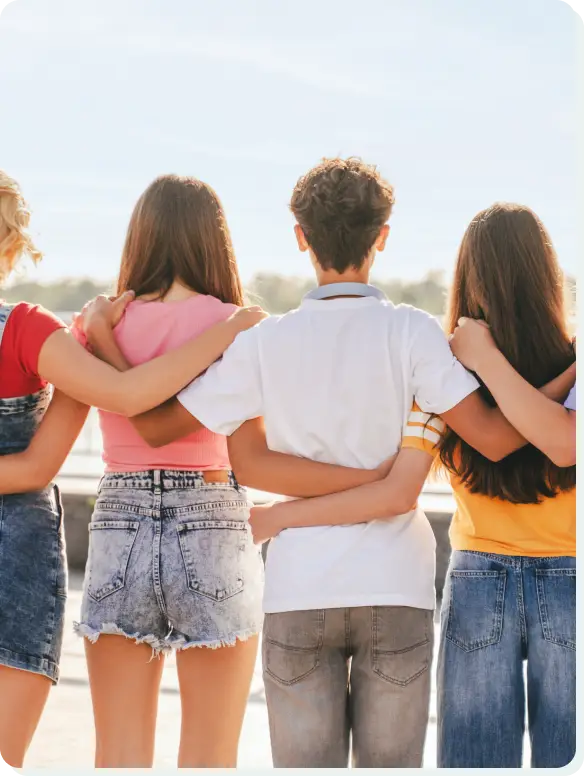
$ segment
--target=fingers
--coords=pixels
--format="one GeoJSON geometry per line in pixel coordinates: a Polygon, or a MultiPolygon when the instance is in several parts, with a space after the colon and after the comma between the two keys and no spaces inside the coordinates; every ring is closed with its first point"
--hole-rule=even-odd
{"type": "Polygon", "coordinates": [[[134,299],[135,295],[133,291],[126,291],[116,299],[112,300],[112,305],[115,309],[116,313],[122,312],[133,299],[134,299]]]}
{"type": "Polygon", "coordinates": [[[482,326],[485,328],[490,328],[487,322],[481,319],[473,319],[465,317],[458,318],[457,325],[459,327],[463,327],[469,324],[477,324],[482,326]]]}

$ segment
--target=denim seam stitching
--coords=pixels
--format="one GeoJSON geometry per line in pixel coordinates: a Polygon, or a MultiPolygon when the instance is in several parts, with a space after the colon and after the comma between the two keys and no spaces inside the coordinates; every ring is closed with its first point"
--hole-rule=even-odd
{"type": "MultiPolygon", "coordinates": [[[[185,572],[187,587],[192,593],[202,596],[216,603],[224,602],[232,598],[242,592],[245,588],[245,584],[240,571],[235,584],[225,588],[221,591],[225,594],[219,597],[216,593],[214,594],[207,590],[203,589],[199,589],[193,586],[194,582],[200,582],[197,580],[191,580],[189,570],[189,563],[191,554],[189,549],[184,541],[186,530],[180,530],[184,527],[181,525],[176,528],[179,541],[179,546],[185,572]]],[[[233,529],[223,529],[227,531],[233,529]]]]}
{"type": "MultiPolygon", "coordinates": [[[[498,644],[502,636],[502,630],[504,611],[504,599],[506,587],[507,575],[507,569],[502,570],[489,572],[472,572],[467,576],[472,576],[499,577],[498,587],[495,602],[493,622],[491,633],[488,637],[479,640],[475,640],[469,644],[453,638],[451,630],[451,622],[453,614],[452,599],[452,593],[448,608],[448,616],[445,628],[445,636],[452,643],[467,653],[498,644]]],[[[459,572],[458,574],[459,578],[464,578],[467,574],[459,572]]],[[[456,572],[451,572],[451,576],[456,576],[456,572]]]]}
{"type": "Polygon", "coordinates": [[[412,682],[428,670],[429,666],[429,661],[427,656],[422,666],[416,673],[404,680],[389,676],[382,671],[377,665],[377,659],[380,655],[403,654],[408,652],[419,646],[426,646],[429,642],[427,635],[427,622],[425,626],[426,639],[423,641],[406,649],[392,652],[388,651],[383,651],[378,648],[378,607],[373,607],[372,613],[373,623],[373,637],[371,640],[371,651],[372,669],[374,673],[384,680],[392,684],[399,686],[406,686],[412,682]]]}
{"type": "Polygon", "coordinates": [[[123,566],[123,571],[120,582],[117,587],[115,587],[104,595],[98,597],[90,592],[91,579],[91,568],[89,569],[88,578],[87,594],[97,603],[99,603],[114,593],[122,589],[125,585],[126,575],[132,551],[135,544],[139,529],[139,523],[134,523],[132,529],[134,532],[130,546],[127,554],[127,558],[123,566]]]}
{"type": "Polygon", "coordinates": [[[546,570],[536,569],[536,586],[537,590],[538,606],[544,639],[551,643],[576,651],[576,644],[570,640],[559,638],[555,638],[552,634],[549,622],[545,592],[543,579],[547,576],[546,570]]]}
{"type": "Polygon", "coordinates": [[[291,686],[297,683],[311,674],[317,669],[320,664],[320,656],[324,639],[324,632],[325,614],[324,610],[319,610],[317,618],[317,645],[316,650],[305,648],[294,648],[288,647],[268,637],[264,637],[266,653],[266,658],[264,668],[265,673],[268,675],[277,683],[284,686],[291,686]],[[268,667],[267,652],[267,645],[270,644],[288,650],[305,651],[305,654],[315,654],[314,666],[310,670],[291,680],[285,680],[279,677],[268,667]]]}

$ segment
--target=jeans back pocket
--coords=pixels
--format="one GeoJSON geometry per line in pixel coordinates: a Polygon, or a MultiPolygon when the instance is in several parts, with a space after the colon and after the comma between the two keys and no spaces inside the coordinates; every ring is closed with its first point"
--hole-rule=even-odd
{"type": "Polygon", "coordinates": [[[324,610],[304,610],[300,611],[266,614],[263,632],[263,668],[265,673],[284,686],[290,686],[306,678],[315,671],[319,664],[319,658],[323,643],[325,614],[324,610]]]}
{"type": "Polygon", "coordinates": [[[244,588],[244,557],[249,541],[246,522],[239,520],[219,519],[204,519],[178,524],[177,529],[181,552],[183,559],[188,587],[191,591],[217,602],[224,601],[241,592],[244,588]]]}
{"type": "Polygon", "coordinates": [[[127,569],[132,549],[137,536],[139,525],[137,521],[112,519],[92,521],[89,526],[90,536],[89,547],[88,580],[87,593],[93,599],[98,602],[124,587],[127,569]]]}
{"type": "Polygon", "coordinates": [[[506,578],[506,570],[477,571],[467,570],[454,570],[449,573],[446,588],[446,607],[447,613],[446,638],[467,652],[487,647],[498,643],[502,637],[506,578]]]}
{"type": "Polygon", "coordinates": [[[552,643],[575,650],[576,646],[576,568],[564,569],[536,569],[536,578],[538,605],[544,638],[552,643]]]}
{"type": "Polygon", "coordinates": [[[372,631],[371,635],[372,665],[374,673],[387,682],[404,687],[409,684],[427,671],[431,663],[433,647],[433,611],[403,606],[374,606],[372,610],[372,631]]]}

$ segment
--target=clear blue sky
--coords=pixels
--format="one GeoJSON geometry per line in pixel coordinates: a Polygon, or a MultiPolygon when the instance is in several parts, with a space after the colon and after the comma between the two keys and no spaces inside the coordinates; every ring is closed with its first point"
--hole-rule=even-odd
{"type": "Polygon", "coordinates": [[[324,155],[358,155],[376,163],[397,188],[391,239],[376,268],[379,277],[420,278],[429,268],[450,271],[462,232],[476,211],[498,199],[521,201],[535,208],[549,228],[565,269],[576,273],[581,216],[577,200],[577,140],[578,136],[577,47],[584,37],[581,20],[560,0],[295,0],[289,3],[272,0],[49,0],[15,0],[0,17],[0,165],[20,180],[34,211],[34,230],[47,259],[28,277],[92,276],[103,279],[115,276],[128,217],[139,194],[154,176],[163,172],[191,173],[213,184],[224,202],[244,280],[259,270],[309,275],[306,257],[296,252],[287,203],[296,178],[324,155]]]}

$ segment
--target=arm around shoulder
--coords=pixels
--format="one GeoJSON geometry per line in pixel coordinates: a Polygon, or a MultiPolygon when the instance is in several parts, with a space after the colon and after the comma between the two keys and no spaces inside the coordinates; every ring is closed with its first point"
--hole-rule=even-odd
{"type": "Polygon", "coordinates": [[[0,494],[21,493],[41,490],[48,486],[57,475],[72,447],[87,417],[88,407],[56,390],[50,405],[39,427],[28,448],[24,452],[0,457],[0,494]]]}

